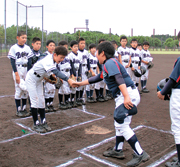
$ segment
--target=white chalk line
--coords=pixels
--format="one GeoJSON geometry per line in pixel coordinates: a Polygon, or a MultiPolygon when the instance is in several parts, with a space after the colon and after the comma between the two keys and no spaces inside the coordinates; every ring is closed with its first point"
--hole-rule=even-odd
{"type": "Polygon", "coordinates": [[[176,154],[178,152],[175,150],[172,151],[162,157],[158,160],[146,167],[155,167],[163,163],[170,158],[176,154]]]}
{"type": "Polygon", "coordinates": [[[67,162],[63,164],[56,166],[57,167],[65,167],[75,163],[75,161],[79,160],[83,160],[83,158],[82,157],[78,157],[76,158],[75,158],[71,160],[70,160],[67,162]]]}
{"type": "MultiPolygon", "coordinates": [[[[81,154],[93,159],[94,160],[110,166],[115,167],[117,166],[117,164],[113,164],[113,163],[103,159],[97,157],[87,153],[86,152],[97,147],[106,143],[110,141],[115,139],[116,136],[114,136],[103,140],[100,142],[90,146],[84,148],[80,150],[77,151],[81,153],[81,154]]],[[[159,165],[164,162],[171,157],[176,154],[176,151],[173,151],[165,155],[158,160],[148,166],[149,167],[154,167],[159,165]]],[[[144,125],[140,125],[132,129],[135,131],[136,131],[142,128],[147,128],[158,131],[165,133],[171,134],[172,136],[172,132],[170,131],[159,130],[156,128],[155,128],[148,126],[144,125]]]]}
{"type": "Polygon", "coordinates": [[[4,96],[0,96],[0,98],[11,97],[15,96],[13,95],[2,95],[4,96]]]}

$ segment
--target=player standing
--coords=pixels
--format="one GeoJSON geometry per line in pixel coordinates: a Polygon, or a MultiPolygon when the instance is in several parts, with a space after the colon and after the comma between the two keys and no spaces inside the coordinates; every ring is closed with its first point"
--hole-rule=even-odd
{"type": "MultiPolygon", "coordinates": [[[[87,80],[83,81],[79,83],[74,83],[75,86],[80,86],[90,84],[104,80],[108,86],[108,87],[112,92],[113,96],[115,99],[116,109],[120,108],[120,113],[125,111],[126,110],[130,110],[133,108],[138,109],[135,107],[139,104],[140,100],[140,96],[137,89],[129,76],[123,66],[119,63],[117,59],[113,58],[114,56],[114,49],[113,45],[109,42],[104,42],[100,44],[99,44],[97,48],[97,52],[96,55],[98,59],[100,64],[102,64],[103,71],[98,75],[94,77],[92,77],[87,80]]],[[[131,119],[132,119],[132,115],[124,116],[123,115],[118,119],[122,120],[117,122],[115,119],[114,123],[116,131],[116,145],[114,149],[104,152],[104,156],[120,158],[124,158],[123,149],[124,138],[127,141],[132,148],[134,152],[133,157],[134,158],[125,165],[130,166],[136,166],[142,162],[146,161],[151,157],[144,151],[143,151],[140,145],[134,132],[130,127],[131,119]]]]}
{"type": "Polygon", "coordinates": [[[33,67],[28,71],[25,82],[26,82],[27,90],[28,90],[31,102],[31,110],[33,118],[34,124],[32,129],[36,131],[36,132],[43,133],[47,131],[51,131],[51,129],[47,124],[47,122],[45,116],[45,102],[43,90],[43,83],[42,81],[44,77],[48,77],[52,74],[54,74],[58,77],[66,81],[71,85],[73,81],[59,71],[56,67],[56,63],[58,64],[62,61],[63,61],[66,55],[67,55],[67,51],[66,47],[58,46],[55,50],[52,56],[46,56],[42,59],[35,63],[33,67]],[[39,111],[41,122],[42,123],[39,122],[38,117],[38,113],[39,111]]]}
{"type": "Polygon", "coordinates": [[[31,53],[31,51],[30,47],[25,44],[27,40],[27,36],[25,32],[23,31],[19,31],[17,34],[17,40],[18,42],[11,47],[8,54],[8,58],[10,59],[13,71],[12,73],[15,85],[15,101],[17,110],[16,114],[18,117],[22,117],[29,116],[30,114],[26,109],[26,105],[28,96],[28,92],[20,87],[20,82],[24,82],[27,72],[27,64],[28,60],[27,56],[31,53]],[[22,108],[21,105],[21,100],[22,102],[22,108]]]}

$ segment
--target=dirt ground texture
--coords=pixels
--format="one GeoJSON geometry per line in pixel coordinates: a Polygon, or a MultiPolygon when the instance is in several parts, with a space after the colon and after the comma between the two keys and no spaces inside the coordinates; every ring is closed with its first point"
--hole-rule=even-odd
{"type": "MultiPolygon", "coordinates": [[[[67,110],[59,110],[56,112],[46,114],[48,125],[52,128],[52,132],[42,135],[32,132],[31,129],[33,122],[32,117],[24,118],[26,119],[15,117],[16,110],[14,98],[14,82],[12,78],[12,70],[9,59],[5,57],[1,57],[0,60],[1,77],[0,82],[1,87],[0,88],[0,166],[7,167],[17,167],[22,166],[29,167],[33,166],[44,167],[62,166],[79,167],[88,167],[113,166],[124,166],[132,157],[133,152],[126,141],[124,145],[124,153],[126,158],[123,160],[112,158],[103,157],[102,153],[110,147],[114,147],[115,143],[115,133],[113,121],[114,104],[114,100],[110,100],[106,102],[88,103],[85,106],[67,110]],[[74,160],[68,166],[66,163],[71,161],[69,160],[74,160]],[[88,147],[97,144],[96,146],[90,148],[88,147]]],[[[152,158],[148,161],[139,165],[140,166],[147,166],[152,164],[167,154],[175,149],[174,138],[170,131],[171,129],[171,125],[169,113],[169,102],[159,100],[156,95],[157,88],[157,83],[162,79],[169,76],[173,68],[174,62],[179,55],[152,55],[154,58],[154,66],[150,71],[147,87],[151,92],[141,95],[141,101],[138,107],[138,113],[133,117],[131,125],[132,128],[141,127],[135,130],[138,139],[142,147],[152,158]]],[[[54,106],[58,109],[58,104],[57,91],[54,101],[54,106]]],[[[165,162],[170,160],[177,155],[175,155],[164,162],[155,166],[164,166],[165,162]]]]}

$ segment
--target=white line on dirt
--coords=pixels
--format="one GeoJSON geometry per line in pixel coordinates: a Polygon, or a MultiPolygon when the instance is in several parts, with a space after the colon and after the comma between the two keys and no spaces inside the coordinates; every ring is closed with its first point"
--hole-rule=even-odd
{"type": "Polygon", "coordinates": [[[76,158],[75,158],[63,164],[56,166],[57,167],[65,167],[75,163],[75,161],[84,159],[82,157],[78,157],[76,158]]]}
{"type": "Polygon", "coordinates": [[[11,97],[15,96],[13,95],[2,95],[4,96],[0,96],[0,98],[11,97]]]}

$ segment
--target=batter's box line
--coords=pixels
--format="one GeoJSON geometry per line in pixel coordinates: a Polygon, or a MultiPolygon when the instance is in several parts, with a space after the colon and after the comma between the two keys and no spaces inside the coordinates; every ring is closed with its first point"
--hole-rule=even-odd
{"type": "MultiPolygon", "coordinates": [[[[94,115],[99,117],[101,118],[98,118],[84,122],[78,123],[79,124],[75,124],[71,126],[70,126],[60,129],[56,129],[56,130],[44,133],[38,133],[34,131],[29,127],[24,125],[24,124],[17,122],[18,121],[23,119],[27,119],[31,117],[28,117],[19,119],[15,119],[14,121],[17,125],[29,130],[29,131],[33,131],[35,135],[36,134],[41,135],[46,135],[51,134],[57,132],[58,132],[72,128],[83,125],[89,123],[99,120],[104,119],[105,117],[105,116],[92,113],[86,111],[84,106],[83,110],[79,109],[75,109],[78,110],[87,114],[94,115]]],[[[58,112],[53,112],[51,113],[46,113],[49,114],[53,114],[58,112]]]]}
{"type": "MultiPolygon", "coordinates": [[[[120,167],[119,165],[115,164],[113,164],[113,163],[103,159],[97,157],[87,153],[86,152],[99,146],[109,142],[110,141],[115,139],[117,137],[115,136],[108,138],[103,140],[100,142],[84,148],[80,150],[78,150],[78,152],[85,156],[86,156],[96,161],[112,167],[120,167]]],[[[149,165],[149,167],[153,167],[157,166],[162,163],[164,162],[171,157],[176,154],[176,151],[173,151],[169,153],[160,158],[160,159],[149,165]]],[[[144,125],[140,125],[132,129],[135,131],[136,131],[142,128],[146,128],[158,131],[165,133],[171,134],[173,133],[169,131],[159,130],[156,128],[144,125]]]]}
{"type": "Polygon", "coordinates": [[[67,163],[61,164],[55,167],[65,167],[75,163],[75,162],[79,160],[83,160],[83,158],[82,157],[79,157],[75,158],[66,162],[67,163]]]}

